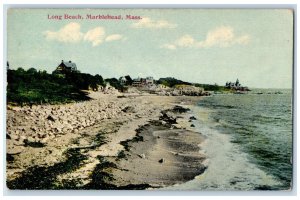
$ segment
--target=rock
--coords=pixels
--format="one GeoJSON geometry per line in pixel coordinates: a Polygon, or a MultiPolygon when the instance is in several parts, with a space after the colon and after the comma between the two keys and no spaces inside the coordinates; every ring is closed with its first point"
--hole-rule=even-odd
{"type": "Polygon", "coordinates": [[[42,143],[46,143],[48,141],[49,137],[47,135],[45,138],[41,139],[41,141],[42,143]]]}
{"type": "Polygon", "coordinates": [[[173,116],[172,117],[170,113],[166,112],[162,112],[162,116],[158,119],[161,120],[165,121],[167,123],[173,124],[177,124],[176,119],[177,118],[173,116]]]}
{"type": "Polygon", "coordinates": [[[191,110],[189,108],[185,108],[181,106],[176,105],[172,110],[174,112],[183,113],[189,111],[191,110]]]}
{"type": "Polygon", "coordinates": [[[193,124],[191,124],[191,127],[195,127],[195,125],[193,124]]]}
{"type": "Polygon", "coordinates": [[[73,132],[74,133],[78,133],[78,129],[73,129],[72,133],[73,132]]]}
{"type": "Polygon", "coordinates": [[[66,122],[64,122],[63,125],[63,129],[72,130],[73,128],[74,127],[70,124],[66,122]]]}
{"type": "Polygon", "coordinates": [[[12,154],[21,154],[19,153],[23,152],[24,148],[23,146],[15,146],[15,144],[12,148],[12,146],[8,146],[6,150],[8,151],[5,153],[12,154]]]}
{"type": "Polygon", "coordinates": [[[62,132],[61,128],[56,127],[55,129],[54,127],[55,132],[59,133],[63,133],[62,132]]]}
{"type": "Polygon", "coordinates": [[[49,115],[46,119],[54,122],[55,120],[55,118],[51,115],[49,115]]]}
{"type": "Polygon", "coordinates": [[[123,109],[122,110],[123,112],[128,113],[130,112],[133,113],[135,112],[135,109],[133,107],[129,106],[128,106],[123,109]]]}
{"type": "Polygon", "coordinates": [[[146,158],[145,154],[139,154],[139,157],[143,159],[145,159],[146,158]]]}
{"type": "Polygon", "coordinates": [[[11,110],[16,111],[20,111],[23,110],[19,107],[12,107],[11,110]]]}
{"type": "Polygon", "coordinates": [[[196,120],[197,119],[193,116],[192,116],[188,119],[192,120],[196,120]]]}
{"type": "Polygon", "coordinates": [[[161,163],[165,162],[165,158],[164,160],[163,158],[158,161],[160,163],[161,163]]]}
{"type": "Polygon", "coordinates": [[[20,139],[22,141],[26,139],[26,136],[21,136],[20,139]]]}
{"type": "Polygon", "coordinates": [[[19,140],[20,137],[19,134],[12,134],[11,133],[10,138],[14,140],[19,140]]]}
{"type": "Polygon", "coordinates": [[[63,134],[64,133],[67,133],[69,129],[65,127],[65,128],[62,129],[63,134]]]}
{"type": "Polygon", "coordinates": [[[181,129],[183,127],[181,125],[177,124],[173,124],[171,125],[177,129],[181,129]]]}
{"type": "Polygon", "coordinates": [[[25,139],[24,142],[24,146],[27,147],[28,146],[36,148],[40,148],[46,146],[44,144],[39,141],[35,142],[37,141],[28,140],[30,139],[25,139]]]}
{"type": "Polygon", "coordinates": [[[44,138],[48,135],[46,133],[38,133],[38,138],[44,138]]]}

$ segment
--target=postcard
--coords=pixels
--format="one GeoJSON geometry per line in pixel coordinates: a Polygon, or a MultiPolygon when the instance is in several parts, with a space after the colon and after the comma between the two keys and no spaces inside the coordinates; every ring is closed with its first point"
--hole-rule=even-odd
{"type": "Polygon", "coordinates": [[[57,8],[53,9],[35,8],[9,8],[7,15],[7,50],[6,171],[6,185],[9,190],[122,190],[243,191],[263,190],[290,191],[293,187],[293,79],[294,9],[151,9],[115,9],[57,8]]]}

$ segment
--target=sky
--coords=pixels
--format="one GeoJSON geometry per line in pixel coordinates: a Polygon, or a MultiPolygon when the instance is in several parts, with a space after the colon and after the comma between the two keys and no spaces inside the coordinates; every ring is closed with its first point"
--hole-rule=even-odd
{"type": "Polygon", "coordinates": [[[253,88],[292,88],[293,66],[293,11],[286,9],[10,9],[8,13],[7,30],[7,58],[11,69],[22,67],[26,69],[33,67],[39,70],[45,70],[50,73],[60,64],[61,60],[74,62],[82,73],[99,74],[107,78],[129,75],[133,78],[151,76],[157,79],[163,77],[174,77],[188,82],[224,85],[228,81],[234,82],[238,77],[241,84],[253,88]],[[120,16],[122,19],[88,19],[86,15],[97,16],[120,16]],[[63,15],[74,16],[74,19],[65,19],[63,15]],[[127,19],[127,15],[136,16],[135,19],[127,19]]]}

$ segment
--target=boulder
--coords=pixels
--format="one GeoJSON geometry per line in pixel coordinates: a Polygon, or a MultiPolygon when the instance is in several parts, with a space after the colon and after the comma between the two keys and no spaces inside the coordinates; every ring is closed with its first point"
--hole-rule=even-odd
{"type": "Polygon", "coordinates": [[[184,113],[188,111],[190,111],[190,109],[189,108],[185,108],[181,106],[176,105],[172,110],[173,112],[184,113]]]}
{"type": "Polygon", "coordinates": [[[133,113],[135,112],[135,111],[134,107],[130,106],[128,106],[122,109],[122,111],[126,113],[130,113],[128,112],[133,113]]]}
{"type": "Polygon", "coordinates": [[[193,116],[192,116],[188,119],[192,120],[196,120],[197,119],[193,116]]]}
{"type": "Polygon", "coordinates": [[[166,122],[166,123],[173,124],[177,124],[176,119],[176,117],[172,116],[170,113],[166,112],[162,112],[162,116],[158,119],[161,120],[162,120],[166,122]]]}
{"type": "Polygon", "coordinates": [[[146,158],[145,154],[139,154],[139,157],[143,159],[145,159],[146,158]]]}
{"type": "Polygon", "coordinates": [[[183,127],[181,125],[177,124],[173,124],[171,125],[177,129],[181,129],[183,127]]]}
{"type": "Polygon", "coordinates": [[[30,136],[29,138],[24,140],[24,146],[27,147],[28,146],[36,148],[40,148],[46,146],[44,144],[39,141],[37,141],[30,139],[30,136]]]}
{"type": "Polygon", "coordinates": [[[45,119],[55,122],[55,117],[54,119],[53,115],[47,115],[49,116],[45,119]]]}

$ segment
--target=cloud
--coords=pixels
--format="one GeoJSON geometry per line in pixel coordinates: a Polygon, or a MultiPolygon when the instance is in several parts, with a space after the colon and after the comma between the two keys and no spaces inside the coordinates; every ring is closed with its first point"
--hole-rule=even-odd
{"type": "Polygon", "coordinates": [[[105,35],[105,31],[103,27],[96,27],[96,28],[89,30],[84,36],[84,41],[87,41],[91,42],[93,46],[97,46],[102,43],[105,35]]]}
{"type": "Polygon", "coordinates": [[[208,32],[204,41],[200,41],[197,45],[200,47],[210,47],[215,46],[224,47],[228,47],[234,44],[241,44],[243,45],[248,44],[250,38],[248,35],[236,36],[235,35],[232,27],[226,26],[222,26],[208,32]]]}
{"type": "Polygon", "coordinates": [[[132,27],[135,28],[144,28],[155,29],[172,28],[176,28],[177,26],[177,24],[173,24],[168,22],[169,21],[163,20],[158,20],[156,21],[146,17],[144,18],[143,18],[137,22],[132,24],[132,27]]]}
{"type": "Polygon", "coordinates": [[[226,48],[224,47],[229,47],[236,44],[241,45],[246,45],[248,44],[250,40],[250,36],[245,34],[245,35],[236,36],[232,27],[226,26],[222,26],[214,29],[208,32],[205,39],[201,41],[198,41],[191,36],[189,35],[185,35],[181,37],[175,41],[171,44],[166,44],[161,46],[164,48],[169,49],[171,48],[167,48],[172,46],[172,49],[176,49],[178,47],[187,47],[202,48],[217,47],[226,48]]]}
{"type": "Polygon", "coordinates": [[[248,35],[245,35],[241,36],[235,40],[235,43],[239,44],[246,45],[248,44],[250,40],[250,36],[248,35]]]}
{"type": "Polygon", "coordinates": [[[114,41],[124,39],[124,37],[122,35],[118,34],[113,34],[108,36],[105,38],[106,43],[107,42],[114,41]]]}
{"type": "Polygon", "coordinates": [[[43,32],[43,34],[47,40],[51,40],[66,43],[72,43],[85,42],[89,42],[91,43],[93,47],[97,46],[103,43],[103,42],[107,42],[119,40],[124,38],[122,35],[118,34],[113,34],[106,37],[105,30],[103,27],[97,27],[89,30],[85,33],[81,32],[81,25],[78,23],[73,22],[66,25],[57,31],[47,31],[43,32]]]}
{"type": "Polygon", "coordinates": [[[195,40],[192,36],[189,35],[185,35],[183,36],[177,40],[175,41],[175,45],[181,47],[192,47],[194,45],[196,41],[195,40]]]}
{"type": "Polygon", "coordinates": [[[161,46],[161,48],[165,48],[170,50],[174,50],[178,48],[174,45],[172,44],[165,44],[161,46]]]}
{"type": "Polygon", "coordinates": [[[68,24],[56,32],[52,31],[45,31],[44,34],[47,40],[56,40],[60,42],[71,43],[75,43],[81,41],[84,34],[81,32],[80,31],[80,25],[77,23],[70,23],[68,24]]]}

